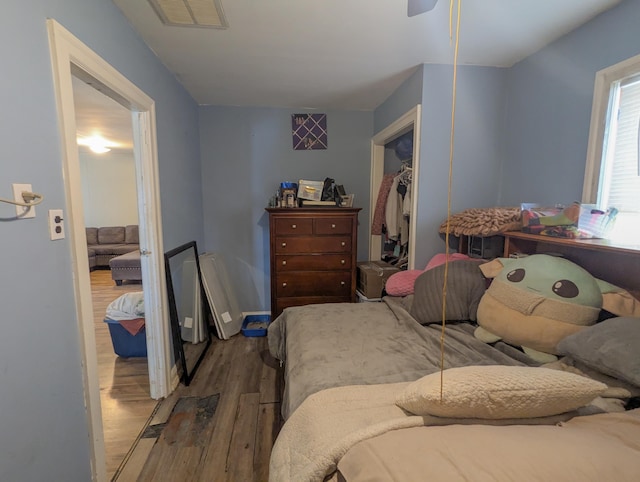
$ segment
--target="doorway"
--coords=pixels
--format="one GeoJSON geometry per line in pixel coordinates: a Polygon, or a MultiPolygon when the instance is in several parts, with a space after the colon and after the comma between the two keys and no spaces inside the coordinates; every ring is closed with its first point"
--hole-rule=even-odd
{"type": "Polygon", "coordinates": [[[411,216],[409,222],[409,236],[408,259],[407,270],[415,269],[415,252],[418,211],[418,187],[420,176],[420,161],[419,157],[420,147],[420,131],[421,105],[418,104],[373,137],[371,143],[372,160],[371,165],[370,213],[371,217],[369,225],[369,259],[373,261],[380,260],[382,251],[382,236],[371,234],[371,228],[375,211],[377,197],[384,173],[385,157],[385,146],[399,137],[413,130],[413,141],[412,174],[414,181],[411,203],[411,216]]]}
{"type": "Polygon", "coordinates": [[[166,294],[157,165],[155,102],[53,19],[47,22],[49,36],[62,149],[67,230],[72,257],[76,312],[81,342],[84,393],[91,448],[93,480],[106,481],[104,440],[98,379],[96,347],[83,205],[73,96],[72,75],[87,81],[131,112],[138,203],[139,235],[142,277],[146,285],[144,298],[150,389],[150,396],[155,399],[166,397],[178,383],[177,374],[171,368],[171,343],[166,294]]]}
{"type": "MultiPolygon", "coordinates": [[[[101,403],[101,413],[105,437],[105,460],[108,480],[116,476],[131,447],[146,425],[157,404],[151,397],[144,328],[139,321],[125,321],[124,325],[108,319],[110,307],[120,306],[126,300],[143,299],[142,292],[149,291],[147,284],[136,278],[140,278],[140,269],[131,268],[131,274],[122,268],[110,269],[110,258],[117,254],[130,256],[138,251],[138,206],[131,111],[86,82],[73,75],[72,80],[82,187],[82,197],[89,252],[90,276],[101,403]],[[99,246],[109,235],[113,244],[107,248],[99,246]],[[114,276],[126,276],[127,280],[114,281],[114,276]]],[[[139,318],[140,314],[136,308],[130,318],[139,318]]],[[[117,311],[116,318],[127,316],[117,311]]]]}

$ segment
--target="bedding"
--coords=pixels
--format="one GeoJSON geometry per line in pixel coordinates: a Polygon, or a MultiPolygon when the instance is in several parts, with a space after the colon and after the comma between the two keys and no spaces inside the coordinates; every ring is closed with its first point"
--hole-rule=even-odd
{"type": "Polygon", "coordinates": [[[473,366],[453,368],[428,375],[412,383],[397,396],[396,404],[415,415],[431,415],[445,417],[489,419],[528,418],[550,416],[575,410],[587,405],[609,388],[604,384],[586,377],[570,373],[541,367],[515,367],[495,365],[493,366],[473,366]]]}
{"type": "Polygon", "coordinates": [[[640,388],[640,359],[637,349],[640,345],[640,318],[622,317],[617,317],[608,319],[568,337],[562,340],[558,345],[559,352],[613,377],[618,378],[636,386],[640,388]]]}
{"type": "Polygon", "coordinates": [[[396,404],[396,397],[411,384],[405,383],[358,386],[346,386],[324,390],[308,397],[284,425],[273,447],[270,461],[269,478],[271,482],[298,481],[322,481],[335,470],[339,460],[357,443],[391,431],[420,426],[437,426],[453,424],[474,424],[483,423],[504,425],[509,424],[554,424],[572,417],[575,412],[540,418],[491,420],[449,418],[426,415],[418,416],[405,411],[396,404]]]}
{"type": "MultiPolygon", "coordinates": [[[[430,376],[439,377],[441,330],[440,324],[421,323],[410,314],[415,303],[436,304],[440,302],[422,292],[433,288],[425,284],[411,296],[401,298],[385,297],[380,303],[337,303],[287,308],[268,328],[269,351],[284,365],[285,386],[282,401],[282,414],[285,422],[271,454],[270,481],[346,480],[350,482],[384,480],[423,480],[428,473],[430,480],[460,480],[462,474],[469,480],[599,480],[634,480],[628,474],[640,474],[640,412],[624,412],[626,400],[638,394],[628,383],[604,375],[592,377],[589,368],[569,357],[543,366],[602,381],[606,386],[585,379],[587,394],[580,392],[579,406],[593,396],[600,395],[586,407],[546,417],[526,409],[511,413],[526,418],[504,418],[508,413],[488,420],[482,413],[426,414],[416,415],[397,402],[412,383],[430,376]],[[592,423],[590,418],[603,412],[618,412],[619,418],[608,418],[592,423]],[[602,464],[595,451],[599,443],[608,444],[602,464]],[[527,452],[535,452],[534,463],[528,463],[527,452]],[[465,459],[469,451],[483,455],[465,459]],[[609,447],[620,456],[609,457],[609,447]],[[584,463],[588,465],[588,473],[581,473],[584,463]],[[443,443],[441,450],[434,448],[441,439],[443,443]],[[362,465],[373,468],[373,473],[364,470],[362,465]]],[[[475,370],[497,365],[525,369],[541,365],[516,348],[500,341],[490,345],[474,337],[475,325],[467,322],[447,323],[444,341],[444,368],[471,367],[475,370]]],[[[539,406],[545,406],[545,399],[532,397],[539,406]]],[[[490,393],[488,397],[503,397],[499,391],[490,393]]]]}
{"type": "MultiPolygon", "coordinates": [[[[271,354],[284,363],[285,386],[282,403],[282,414],[285,420],[310,395],[326,388],[351,385],[364,385],[413,381],[440,370],[440,325],[422,326],[410,315],[402,301],[386,296],[381,303],[340,303],[287,308],[268,328],[268,341],[271,354]]],[[[492,347],[474,338],[472,324],[461,323],[447,325],[445,367],[456,367],[472,365],[537,365],[519,351],[504,344],[492,347]]]]}
{"type": "Polygon", "coordinates": [[[492,426],[488,425],[420,427],[391,431],[355,444],[338,462],[339,480],[350,482],[401,482],[415,480],[428,480],[434,482],[460,480],[471,480],[478,482],[502,480],[523,482],[560,481],[598,482],[603,481],[629,482],[637,481],[640,473],[640,408],[622,413],[611,413],[577,417],[557,425],[535,426],[492,426]]]}
{"type": "MultiPolygon", "coordinates": [[[[478,260],[460,260],[449,264],[447,276],[447,297],[446,320],[453,321],[475,321],[479,303],[486,289],[486,280],[481,272],[478,260]]],[[[442,287],[444,283],[445,265],[440,265],[422,273],[415,281],[414,292],[419,294],[411,305],[410,313],[420,324],[441,323],[442,317],[442,308],[443,296],[442,289],[431,289],[435,286],[442,287]]]]}

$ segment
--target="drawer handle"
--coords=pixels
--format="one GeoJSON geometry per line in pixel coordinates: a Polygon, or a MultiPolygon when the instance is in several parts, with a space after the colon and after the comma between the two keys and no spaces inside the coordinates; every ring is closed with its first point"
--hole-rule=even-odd
{"type": "Polygon", "coordinates": [[[295,224],[293,224],[291,225],[292,229],[296,229],[297,227],[297,225],[295,224]]]}
{"type": "Polygon", "coordinates": [[[287,264],[286,260],[283,260],[282,263],[283,266],[287,264]]]}
{"type": "Polygon", "coordinates": [[[282,247],[286,247],[286,242],[282,242],[282,247]]]}
{"type": "Polygon", "coordinates": [[[343,247],[347,244],[344,242],[345,241],[341,242],[341,246],[343,247]]]}
{"type": "Polygon", "coordinates": [[[332,224],[331,227],[333,229],[337,226],[334,224],[332,224]]]}
{"type": "Polygon", "coordinates": [[[341,286],[345,286],[345,282],[343,281],[341,281],[341,286]]]}
{"type": "Polygon", "coordinates": [[[347,262],[343,259],[341,261],[342,266],[343,265],[347,262]]]}
{"type": "Polygon", "coordinates": [[[287,285],[286,281],[285,283],[284,281],[282,284],[282,287],[286,287],[287,285]]]}

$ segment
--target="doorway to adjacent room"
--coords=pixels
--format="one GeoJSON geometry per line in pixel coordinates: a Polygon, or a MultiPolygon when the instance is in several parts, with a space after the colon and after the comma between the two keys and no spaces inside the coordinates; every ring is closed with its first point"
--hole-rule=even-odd
{"type": "Polygon", "coordinates": [[[54,20],[47,20],[63,153],[63,166],[65,185],[65,218],[72,254],[72,266],[76,297],[76,311],[81,343],[83,378],[91,449],[93,480],[106,481],[105,456],[105,434],[102,422],[93,304],[91,290],[83,207],[82,187],[78,151],[72,81],[73,76],[90,83],[96,88],[129,110],[132,122],[136,180],[138,196],[139,241],[142,277],[145,288],[145,310],[150,392],[150,396],[155,399],[166,397],[177,384],[177,377],[171,370],[171,340],[169,328],[163,258],[162,229],[159,195],[154,101],[54,20]]]}

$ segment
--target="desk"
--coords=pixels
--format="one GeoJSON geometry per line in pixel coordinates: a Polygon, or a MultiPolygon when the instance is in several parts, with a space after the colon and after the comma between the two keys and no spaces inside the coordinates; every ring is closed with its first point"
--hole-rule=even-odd
{"type": "Polygon", "coordinates": [[[571,239],[529,234],[521,232],[507,232],[502,234],[505,238],[504,251],[504,258],[514,253],[534,254],[553,253],[559,254],[589,271],[593,276],[609,282],[626,289],[633,293],[635,297],[640,298],[640,243],[618,244],[602,239],[571,239]]]}

